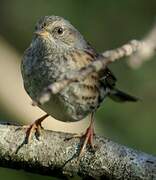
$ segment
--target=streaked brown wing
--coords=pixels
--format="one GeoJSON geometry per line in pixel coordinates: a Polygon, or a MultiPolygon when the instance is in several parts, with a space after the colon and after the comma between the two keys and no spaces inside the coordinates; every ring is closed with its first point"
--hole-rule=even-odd
{"type": "Polygon", "coordinates": [[[114,87],[117,80],[116,78],[111,71],[107,68],[102,72],[101,71],[101,75],[99,76],[101,76],[100,81],[111,88],[114,87]]]}
{"type": "MultiPolygon", "coordinates": [[[[99,54],[97,53],[96,52],[90,45],[89,43],[87,47],[85,50],[78,50],[78,49],[74,51],[69,55],[68,59],[71,59],[73,65],[73,69],[79,69],[88,65],[92,62],[96,60],[98,58],[99,54]]],[[[110,88],[114,86],[115,86],[116,80],[116,79],[112,72],[107,68],[103,70],[98,73],[99,74],[95,73],[94,72],[93,77],[95,76],[96,81],[100,80],[104,85],[110,87],[110,88]]]]}
{"type": "MultiPolygon", "coordinates": [[[[101,77],[100,81],[104,83],[110,87],[116,86],[115,85],[115,84],[117,80],[113,73],[107,68],[106,69],[101,71],[102,72],[99,72],[100,77],[101,77]]],[[[93,49],[89,43],[88,44],[87,49],[84,51],[87,53],[91,56],[93,60],[97,60],[95,59],[98,58],[99,54],[98,55],[94,49],[93,49]]]]}

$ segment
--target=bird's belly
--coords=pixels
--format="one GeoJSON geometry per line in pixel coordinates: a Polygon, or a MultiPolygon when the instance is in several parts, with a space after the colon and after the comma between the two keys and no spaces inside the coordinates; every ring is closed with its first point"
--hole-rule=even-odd
{"type": "Polygon", "coordinates": [[[65,122],[73,122],[78,121],[82,119],[89,114],[87,112],[86,113],[84,107],[80,104],[76,106],[74,105],[76,104],[71,104],[64,99],[64,98],[59,95],[52,95],[49,101],[42,105],[40,105],[40,108],[44,110],[47,113],[56,119],[65,122]]]}
{"type": "Polygon", "coordinates": [[[69,107],[61,100],[60,101],[60,97],[57,95],[51,95],[51,97],[49,101],[42,105],[40,105],[40,108],[44,110],[47,113],[56,119],[62,121],[66,122],[67,121],[76,121],[76,119],[71,118],[71,116],[68,112],[69,107]]]}
{"type": "MultiPolygon", "coordinates": [[[[101,94],[100,89],[101,89],[99,81],[98,74],[94,73],[93,73],[80,82],[74,82],[70,84],[66,87],[59,93],[55,95],[51,93],[51,97],[49,101],[39,106],[42,109],[47,113],[58,120],[63,121],[67,121],[72,122],[80,120],[86,117],[90,113],[95,111],[98,107],[100,102],[99,101],[101,94]]],[[[63,67],[65,67],[65,64],[61,64],[61,62],[59,62],[59,67],[58,64],[52,65],[51,64],[50,69],[44,60],[44,67],[43,64],[37,65],[38,67],[39,68],[35,69],[36,66],[32,66],[30,72],[25,71],[25,66],[23,66],[24,71],[23,72],[23,76],[25,77],[24,84],[26,90],[30,96],[34,101],[37,100],[43,90],[49,85],[57,80],[62,73],[63,75],[63,67]]]]}
{"type": "Polygon", "coordinates": [[[85,97],[86,93],[83,89],[80,88],[80,84],[76,83],[73,83],[67,87],[60,93],[55,95],[51,95],[51,97],[49,101],[39,107],[42,109],[53,117],[61,121],[67,122],[71,122],[78,121],[86,117],[91,112],[96,110],[98,105],[98,96],[97,92],[96,91],[94,96],[86,96],[85,97]]]}

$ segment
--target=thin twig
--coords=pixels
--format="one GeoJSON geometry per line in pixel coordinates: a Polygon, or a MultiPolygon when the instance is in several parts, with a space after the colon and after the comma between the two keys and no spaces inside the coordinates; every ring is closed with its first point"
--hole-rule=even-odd
{"type": "Polygon", "coordinates": [[[149,60],[155,55],[156,51],[156,23],[155,23],[152,29],[146,36],[142,41],[145,43],[143,45],[136,54],[132,55],[129,59],[128,63],[130,66],[131,67],[135,69],[140,67],[144,62],[149,60]]]}
{"type": "Polygon", "coordinates": [[[106,52],[101,54],[95,61],[88,65],[89,66],[84,67],[78,71],[72,71],[64,75],[62,79],[48,86],[48,88],[46,88],[38,99],[38,102],[36,103],[43,104],[48,101],[50,100],[51,94],[56,94],[58,93],[64,88],[68,85],[73,82],[81,81],[85,79],[88,75],[94,72],[99,72],[107,67],[107,65],[123,57],[128,56],[135,52],[141,47],[143,43],[136,40],[133,40],[128,43],[118,48],[113,50],[107,51],[106,52]]]}

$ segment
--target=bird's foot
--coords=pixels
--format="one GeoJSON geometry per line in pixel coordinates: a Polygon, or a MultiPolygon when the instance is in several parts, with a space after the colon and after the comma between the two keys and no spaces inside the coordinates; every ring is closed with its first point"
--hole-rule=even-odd
{"type": "Polygon", "coordinates": [[[25,141],[27,145],[30,141],[31,141],[33,133],[35,133],[36,137],[39,137],[41,134],[41,129],[43,129],[43,128],[40,123],[39,124],[36,120],[35,122],[29,125],[23,126],[24,129],[26,129],[26,136],[25,141]]]}
{"type": "Polygon", "coordinates": [[[37,138],[38,137],[41,135],[41,129],[43,129],[42,125],[41,124],[43,120],[49,116],[47,113],[46,115],[45,115],[40,118],[36,120],[35,121],[35,122],[29,125],[22,126],[24,127],[22,128],[26,129],[26,134],[25,143],[27,144],[31,141],[32,135],[34,132],[37,138]]]}
{"type": "Polygon", "coordinates": [[[79,159],[81,157],[84,152],[84,151],[86,147],[88,143],[94,151],[95,146],[94,145],[94,141],[93,143],[94,139],[94,131],[93,124],[90,124],[90,125],[87,129],[84,135],[81,136],[81,139],[83,139],[83,143],[81,149],[80,148],[79,159]]]}
{"type": "Polygon", "coordinates": [[[80,138],[80,139],[82,142],[82,144],[80,148],[79,155],[78,157],[80,158],[82,156],[87,145],[88,143],[94,151],[95,147],[93,140],[94,142],[94,134],[95,136],[94,131],[93,124],[89,124],[91,125],[87,128],[85,133],[83,134],[74,134],[71,136],[65,139],[65,141],[72,140],[70,139],[76,138],[80,138]]]}

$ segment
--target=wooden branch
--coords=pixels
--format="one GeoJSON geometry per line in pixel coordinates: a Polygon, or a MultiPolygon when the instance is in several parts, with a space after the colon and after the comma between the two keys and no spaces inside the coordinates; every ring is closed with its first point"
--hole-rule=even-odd
{"type": "Polygon", "coordinates": [[[143,43],[136,40],[133,40],[128,43],[118,48],[113,50],[107,51],[101,54],[97,59],[87,66],[77,71],[71,71],[63,76],[62,79],[50,85],[46,88],[43,91],[37,101],[38,102],[33,102],[33,105],[42,104],[50,100],[51,94],[56,94],[58,93],[68,85],[73,82],[81,81],[87,77],[90,74],[94,72],[99,72],[107,67],[107,65],[117,60],[126,56],[130,56],[131,54],[135,52],[140,48],[142,47],[143,43]]]}
{"type": "Polygon", "coordinates": [[[42,130],[42,134],[39,141],[33,135],[32,141],[28,144],[24,144],[25,134],[25,130],[19,126],[4,124],[0,124],[0,166],[12,168],[17,169],[22,169],[26,171],[48,175],[52,176],[61,177],[65,179],[70,176],[78,175],[82,177],[87,177],[95,179],[127,179],[148,180],[152,180],[156,179],[156,157],[149,155],[145,153],[134,150],[118,144],[109,140],[109,139],[96,136],[95,141],[96,146],[95,153],[88,148],[79,160],[77,156],[80,148],[81,143],[79,138],[71,138],[70,140],[66,140],[73,136],[71,134],[42,130]]]}

